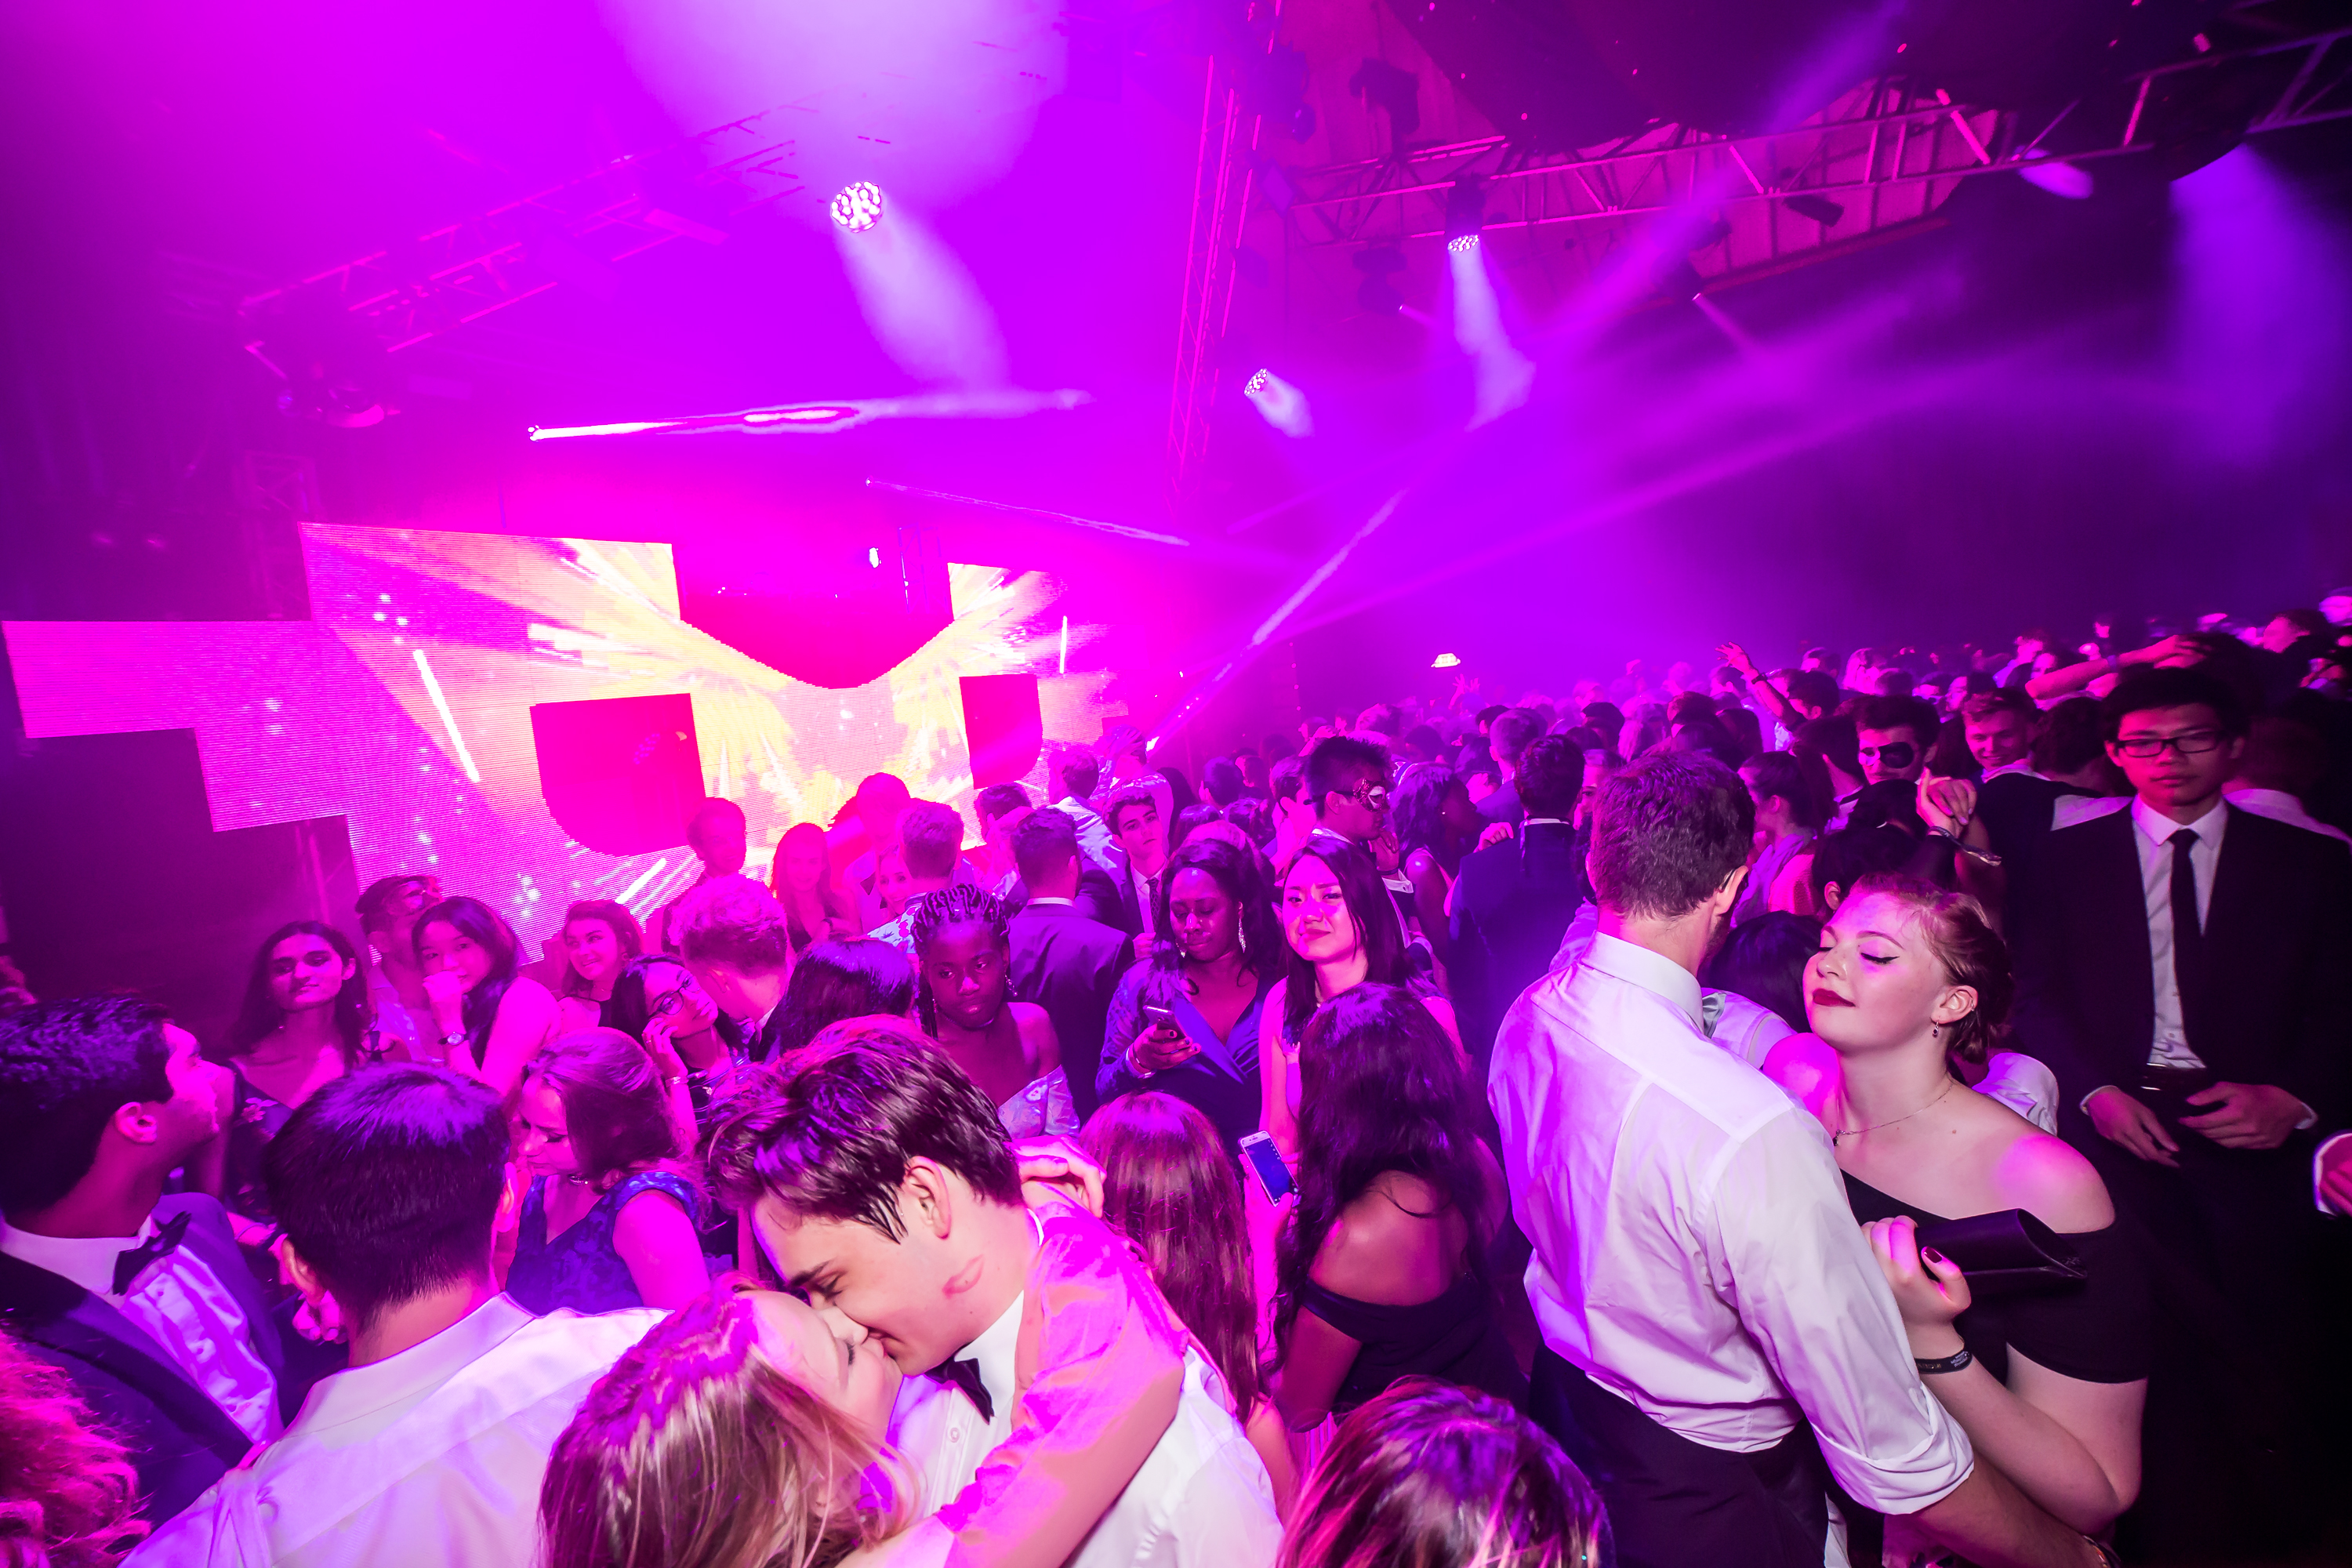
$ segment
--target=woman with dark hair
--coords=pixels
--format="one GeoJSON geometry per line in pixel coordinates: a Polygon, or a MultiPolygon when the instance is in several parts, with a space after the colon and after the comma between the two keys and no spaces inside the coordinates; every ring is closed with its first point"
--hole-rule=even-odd
{"type": "Polygon", "coordinates": [[[916,958],[918,1022],[995,1105],[1007,1131],[1013,1137],[1076,1133],[1078,1122],[1050,1016],[1041,1006],[1012,999],[1010,975],[1012,947],[1008,919],[995,896],[970,884],[951,884],[910,904],[907,934],[916,958]]]}
{"type": "Polygon", "coordinates": [[[1168,832],[1169,850],[1171,855],[1195,830],[1211,823],[1225,821],[1224,810],[1213,804],[1204,802],[1180,808],[1168,832]]]}
{"type": "Polygon", "coordinates": [[[352,942],[338,929],[317,921],[297,920],[278,928],[264,940],[256,955],[243,1003],[217,1059],[224,1067],[221,1137],[195,1160],[194,1184],[218,1194],[230,1211],[232,1226],[263,1278],[275,1280],[276,1266],[261,1254],[275,1229],[261,1172],[262,1152],[292,1114],[316,1089],[367,1060],[407,1058],[397,1040],[380,1047],[373,1035],[366,979],[352,942]]]}
{"type": "Polygon", "coordinates": [[[881,1014],[909,1017],[915,1005],[916,976],[904,953],[891,943],[872,938],[854,936],[821,942],[806,950],[794,968],[782,1001],[783,1017],[778,1042],[778,1056],[804,1047],[827,1026],[841,1019],[881,1014]]]}
{"type": "Polygon", "coordinates": [[[643,955],[632,961],[615,982],[605,1012],[613,1027],[641,1042],[663,1068],[682,1074],[697,1126],[708,1121],[712,1110],[732,1091],[748,1063],[748,1054],[720,1033],[721,1011],[682,959],[667,953],[643,955]]]}
{"type": "Polygon", "coordinates": [[[1706,964],[1701,977],[1706,988],[1737,994],[1781,1019],[1790,1029],[1801,1031],[1807,1026],[1804,1000],[1803,971],[1820,944],[1821,921],[1806,916],[1773,911],[1734,928],[1706,964]]]}
{"type": "Polygon", "coordinates": [[[1360,1407],[1343,1423],[1321,1457],[1286,1531],[1276,1568],[1591,1568],[1608,1561],[1606,1522],[1599,1493],[1547,1434],[1509,1406],[1476,1392],[1410,1377],[1360,1407]]]}
{"type": "Polygon", "coordinates": [[[1370,854],[1349,842],[1318,832],[1298,853],[1281,879],[1277,909],[1285,942],[1281,973],[1268,992],[1263,1007],[1278,1049],[1261,1073],[1260,1125],[1286,1161],[1297,1158],[1301,1087],[1298,1053],[1307,1021],[1320,1005],[1367,982],[1412,990],[1458,1050],[1458,1029],[1452,1006],[1444,998],[1425,993],[1412,974],[1395,907],[1370,854]]]}
{"type": "Polygon", "coordinates": [[[829,843],[824,829],[815,823],[800,823],[787,829],[779,841],[772,861],[770,889],[785,911],[792,946],[796,953],[806,952],[813,943],[858,935],[855,914],[835,885],[829,843]]]}
{"type": "Polygon", "coordinates": [[[1258,1360],[1257,1315],[1241,1185],[1232,1154],[1217,1131],[1198,1110],[1167,1094],[1146,1092],[1123,1096],[1104,1105],[1085,1129],[1081,1144],[1103,1169],[1102,1218],[1138,1248],[1170,1306],[1206,1349],[1274,1485],[1276,1514],[1286,1519],[1297,1489],[1296,1468],[1279,1415],[1264,1394],[1258,1360]]]}
{"type": "Polygon", "coordinates": [[[1474,849],[1486,823],[1471,799],[1466,782],[1449,766],[1434,762],[1411,764],[1401,772],[1393,797],[1391,819],[1397,840],[1402,875],[1411,884],[1417,920],[1441,968],[1450,956],[1449,926],[1445,904],[1463,857],[1474,849]]]}
{"type": "Polygon", "coordinates": [[[1803,879],[1794,865],[1808,854],[1830,810],[1828,773],[1815,755],[1775,751],[1750,757],[1738,770],[1755,805],[1755,851],[1745,885],[1732,915],[1735,926],[1775,910],[1794,910],[1799,900],[1793,886],[1803,879]]]}
{"type": "MultiPolygon", "coordinates": [[[[1804,976],[1811,1032],[1776,1045],[1763,1069],[1827,1128],[1855,1215],[1866,1225],[1928,1386],[1964,1429],[1976,1450],[2053,1517],[2087,1534],[2102,1532],[2136,1498],[2140,1479],[2139,1425],[2150,1355],[2147,1285],[2098,1173],[2080,1152],[1965,1083],[1964,1071],[1983,1062],[2003,1031],[2014,990],[2006,946],[1977,900],[1914,878],[1875,874],[1858,879],[1828,923],[1804,976]],[[1962,1270],[1917,1241],[1918,1226],[2020,1210],[2060,1235],[2087,1272],[2080,1286],[1975,1300],[1962,1270]]],[[[1888,1558],[1911,1542],[1906,1524],[1888,1519],[1888,1558]]]]}
{"type": "Polygon", "coordinates": [[[526,1070],[516,1110],[518,1158],[531,1179],[518,1224],[516,1251],[506,1279],[506,1292],[535,1314],[566,1307],[587,1314],[646,1305],[669,1310],[706,1292],[710,1279],[695,1227],[704,1200],[682,1172],[676,1098],[683,1084],[664,1081],[652,1052],[616,1029],[595,1028],[562,1037],[538,1053],[526,1070]]]}
{"type": "Polygon", "coordinates": [[[1111,1004],[1096,1088],[1104,1102],[1148,1088],[1192,1105],[1213,1124],[1230,1152],[1259,1121],[1262,1004],[1280,969],[1283,940],[1254,856],[1221,840],[1202,838],[1187,845],[1170,860],[1160,881],[1152,955],[1129,968],[1111,1004]]]}
{"type": "Polygon", "coordinates": [[[555,998],[538,981],[518,975],[518,942],[509,925],[478,900],[460,896],[443,900],[419,914],[412,937],[439,1043],[450,1068],[484,1082],[503,1096],[513,1093],[526,1064],[561,1027],[555,998]]]}
{"type": "Polygon", "coordinates": [[[1468,1081],[1455,1047],[1416,995],[1375,983],[1356,987],[1319,1009],[1307,1029],[1301,1062],[1307,1090],[1300,1117],[1297,1201],[1279,1234],[1271,1394],[1292,1430],[1312,1427],[1331,1413],[1345,1414],[1405,1375],[1432,1375],[1524,1405],[1528,1387],[1496,1319],[1483,1257],[1506,1206],[1502,1174],[1472,1127],[1468,1081]]]}
{"type": "Polygon", "coordinates": [[[569,1033],[598,1026],[617,1027],[609,1003],[620,973],[645,950],[642,928],[625,906],[611,900],[577,900],[567,909],[560,938],[566,956],[558,1002],[561,1030],[569,1033]]]}

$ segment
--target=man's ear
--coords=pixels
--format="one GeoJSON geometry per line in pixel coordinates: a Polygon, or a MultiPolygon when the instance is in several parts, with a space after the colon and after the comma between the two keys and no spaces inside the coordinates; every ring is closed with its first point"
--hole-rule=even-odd
{"type": "Polygon", "coordinates": [[[278,1260],[282,1280],[314,1306],[329,1293],[327,1286],[309,1261],[301,1256],[289,1237],[281,1237],[272,1249],[278,1260]]]}
{"type": "Polygon", "coordinates": [[[1744,864],[1734,868],[1726,878],[1715,894],[1713,901],[1718,914],[1728,910],[1737,903],[1742,888],[1748,874],[1748,868],[1744,864]]]}
{"type": "Polygon", "coordinates": [[[946,1170],[926,1157],[909,1159],[901,1189],[901,1209],[911,1228],[919,1226],[935,1240],[947,1240],[952,1234],[957,1217],[955,1197],[946,1170]]]}
{"type": "Polygon", "coordinates": [[[127,1141],[138,1144],[153,1144],[161,1136],[161,1123],[156,1102],[124,1102],[114,1110],[108,1124],[116,1133],[127,1141]]]}

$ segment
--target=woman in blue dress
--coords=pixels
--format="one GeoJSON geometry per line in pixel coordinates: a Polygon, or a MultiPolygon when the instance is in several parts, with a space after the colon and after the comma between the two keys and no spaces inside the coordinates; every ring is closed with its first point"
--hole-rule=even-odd
{"type": "Polygon", "coordinates": [[[597,1027],[551,1043],[531,1062],[524,1074],[518,1102],[518,1152],[531,1180],[521,1211],[506,1292],[534,1313],[567,1308],[588,1314],[642,1305],[670,1310],[706,1290],[710,1274],[695,1230],[705,1199],[681,1168],[682,1083],[665,1081],[663,1068],[643,1045],[618,1030],[597,1027]]]}
{"type": "Polygon", "coordinates": [[[1122,981],[1110,1009],[1097,1083],[1102,1103],[1147,1088],[1189,1103],[1207,1117],[1229,1152],[1259,1123],[1259,1030],[1264,1001],[1286,951],[1256,858],[1223,840],[1195,836],[1171,856],[1160,882],[1153,956],[1133,965],[1122,981]]]}

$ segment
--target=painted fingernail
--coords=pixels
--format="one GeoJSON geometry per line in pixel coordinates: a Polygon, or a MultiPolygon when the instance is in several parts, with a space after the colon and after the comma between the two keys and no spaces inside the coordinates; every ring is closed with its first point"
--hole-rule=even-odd
{"type": "Polygon", "coordinates": [[[1922,1248],[1921,1257],[1927,1261],[1939,1264],[1947,1261],[1942,1254],[1934,1247],[1922,1248]]]}

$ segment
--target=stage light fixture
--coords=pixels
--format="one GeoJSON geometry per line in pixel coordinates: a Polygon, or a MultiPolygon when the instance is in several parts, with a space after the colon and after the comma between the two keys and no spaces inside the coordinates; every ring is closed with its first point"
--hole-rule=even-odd
{"type": "Polygon", "coordinates": [[[2076,165],[2063,161],[2046,159],[2026,163],[2017,170],[2021,179],[2050,194],[2070,200],[2087,200],[2094,193],[2094,176],[2076,165]]]}
{"type": "Polygon", "coordinates": [[[1476,250],[1480,244],[1480,237],[1476,233],[1452,237],[1446,242],[1449,253],[1463,254],[1476,250]]]}
{"type": "Polygon", "coordinates": [[[1311,416],[1304,393],[1266,368],[1260,368],[1249,378],[1243,389],[1244,397],[1253,404],[1272,427],[1292,438],[1302,438],[1312,434],[1311,416]]]}
{"type": "Polygon", "coordinates": [[[1832,226],[1842,219],[1844,212],[1843,205],[1820,195],[1810,194],[1801,194],[1784,197],[1784,204],[1789,210],[1827,226],[1832,226]]]}
{"type": "Polygon", "coordinates": [[[1431,668],[1439,669],[1457,668],[1462,662],[1456,655],[1449,652],[1441,652],[1433,659],[1431,668]]]}
{"type": "Polygon", "coordinates": [[[877,184],[861,181],[847,185],[833,198],[830,208],[833,220],[849,232],[864,232],[878,224],[884,213],[883,195],[877,184]]]}

